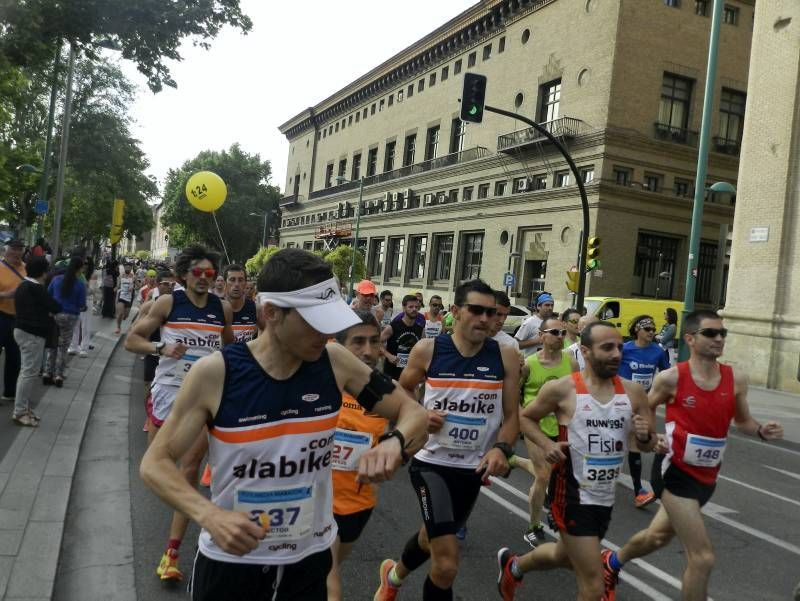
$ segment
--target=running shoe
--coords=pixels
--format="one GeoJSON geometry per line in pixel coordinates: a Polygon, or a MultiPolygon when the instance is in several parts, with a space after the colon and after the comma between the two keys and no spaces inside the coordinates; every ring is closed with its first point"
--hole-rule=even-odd
{"type": "Polygon", "coordinates": [[[373,598],[373,601],[394,601],[396,598],[400,588],[392,585],[389,580],[389,573],[394,566],[396,562],[390,559],[385,559],[381,564],[379,569],[380,581],[380,585],[373,598]]]}
{"type": "Polygon", "coordinates": [[[184,577],[178,567],[178,552],[173,549],[167,549],[162,557],[156,572],[162,581],[171,580],[181,581],[184,577]]]}
{"type": "Polygon", "coordinates": [[[656,500],[655,494],[642,488],[634,498],[635,508],[642,508],[648,505],[656,500]]]}
{"type": "Polygon", "coordinates": [[[545,533],[543,528],[540,524],[538,526],[529,528],[523,536],[523,540],[527,543],[534,548],[545,541],[545,533]]]}
{"type": "Polygon", "coordinates": [[[603,549],[601,552],[601,557],[603,568],[603,572],[605,591],[602,601],[615,601],[615,591],[619,576],[619,570],[615,570],[610,564],[611,551],[607,549],[603,549]]]}
{"type": "Polygon", "coordinates": [[[467,533],[467,528],[465,527],[460,527],[456,533],[456,535],[457,539],[462,541],[466,539],[467,533]]]}
{"type": "Polygon", "coordinates": [[[200,480],[200,484],[204,487],[209,488],[211,485],[211,472],[210,467],[207,463],[200,480]]]}
{"type": "Polygon", "coordinates": [[[512,554],[510,550],[504,547],[497,552],[497,559],[499,571],[497,582],[498,590],[501,596],[504,601],[513,601],[516,589],[521,586],[523,580],[515,578],[510,569],[512,562],[516,556],[512,554]]]}

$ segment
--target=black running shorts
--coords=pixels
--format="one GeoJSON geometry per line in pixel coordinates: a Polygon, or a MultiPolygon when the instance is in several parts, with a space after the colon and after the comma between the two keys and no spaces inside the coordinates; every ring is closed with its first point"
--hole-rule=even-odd
{"type": "Polygon", "coordinates": [[[304,558],[298,563],[284,566],[270,565],[257,565],[223,562],[211,559],[198,552],[195,560],[190,587],[191,601],[286,601],[325,601],[327,597],[326,577],[332,566],[331,550],[327,549],[304,558]],[[276,583],[278,591],[275,596],[276,583]]]}
{"type": "Polygon", "coordinates": [[[699,482],[693,477],[679,469],[674,464],[670,464],[663,476],[663,488],[678,497],[694,499],[698,501],[700,507],[704,506],[711,498],[715,490],[716,484],[709,485],[699,482]]]}
{"type": "Polygon", "coordinates": [[[353,543],[358,539],[369,520],[373,510],[373,507],[350,514],[334,514],[334,518],[337,524],[339,538],[342,543],[353,543]]]}
{"type": "Polygon", "coordinates": [[[159,357],[151,355],[144,355],[144,382],[149,383],[153,381],[155,377],[155,373],[159,362],[159,357]]]}
{"type": "Polygon", "coordinates": [[[481,488],[482,478],[472,469],[462,469],[432,464],[413,459],[409,467],[410,479],[417,495],[426,531],[429,539],[447,535],[453,535],[464,526],[474,506],[481,488]]]}
{"type": "Polygon", "coordinates": [[[559,530],[573,536],[592,536],[603,539],[610,523],[612,506],[569,504],[551,504],[551,513],[559,530]]]}

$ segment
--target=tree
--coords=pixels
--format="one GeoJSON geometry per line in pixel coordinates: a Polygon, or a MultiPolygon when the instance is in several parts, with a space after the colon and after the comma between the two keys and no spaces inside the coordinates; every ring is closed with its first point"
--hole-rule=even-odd
{"type": "Polygon", "coordinates": [[[266,211],[270,213],[269,226],[271,232],[276,232],[279,224],[279,200],[281,196],[278,188],[269,184],[271,169],[269,161],[262,161],[258,155],[251,155],[242,151],[237,143],[228,150],[218,151],[204,151],[178,168],[169,171],[166,179],[163,198],[165,206],[162,221],[169,231],[171,245],[182,247],[192,243],[199,243],[223,251],[220,236],[211,214],[196,210],[186,199],[185,186],[191,174],[203,170],[209,170],[220,176],[227,185],[227,197],[223,205],[215,213],[229,255],[232,261],[242,260],[255,254],[262,239],[263,219],[249,214],[263,215],[266,211]]]}
{"type": "Polygon", "coordinates": [[[0,0],[0,13],[3,17],[0,29],[0,64],[5,62],[13,66],[36,68],[52,60],[53,52],[62,39],[70,41],[90,58],[96,58],[97,46],[113,46],[120,49],[123,57],[136,63],[138,70],[147,77],[149,86],[156,93],[165,85],[177,87],[164,60],[182,60],[178,50],[183,38],[191,37],[195,45],[207,48],[225,25],[230,25],[247,34],[253,27],[250,18],[241,11],[238,0],[208,0],[185,2],[173,2],[161,0],[34,0],[23,2],[16,0],[0,0]]]}
{"type": "MultiPolygon", "coordinates": [[[[324,260],[330,264],[334,274],[342,284],[347,284],[349,289],[350,276],[350,272],[353,256],[353,251],[352,247],[341,244],[324,256],[324,260]]],[[[366,273],[366,269],[363,252],[356,252],[355,268],[352,280],[356,283],[364,278],[366,273]]]]}
{"type": "Polygon", "coordinates": [[[258,275],[263,267],[275,253],[279,251],[279,248],[274,246],[268,247],[260,247],[256,254],[246,261],[245,266],[246,271],[249,276],[254,277],[258,275]]]}

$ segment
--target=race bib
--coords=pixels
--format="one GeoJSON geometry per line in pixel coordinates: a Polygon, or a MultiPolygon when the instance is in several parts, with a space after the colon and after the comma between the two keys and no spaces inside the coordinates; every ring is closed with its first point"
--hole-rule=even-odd
{"type": "Polygon", "coordinates": [[[399,368],[405,368],[408,364],[408,360],[411,353],[398,353],[397,356],[398,360],[396,366],[399,368]]]}
{"type": "Polygon", "coordinates": [[[264,491],[236,488],[234,496],[234,511],[246,513],[253,522],[267,528],[265,541],[284,540],[298,540],[309,536],[312,532],[314,509],[312,486],[299,486],[290,488],[264,491]]]}
{"type": "Polygon", "coordinates": [[[585,489],[608,489],[613,487],[617,478],[621,471],[625,455],[621,454],[609,455],[592,454],[588,455],[584,455],[582,480],[581,487],[585,489]]]}
{"type": "Polygon", "coordinates": [[[182,383],[195,361],[196,361],[202,357],[199,355],[192,355],[187,353],[177,360],[174,377],[180,383],[182,383]]]}
{"type": "Polygon", "coordinates": [[[435,338],[441,333],[442,329],[442,321],[426,321],[425,331],[424,334],[426,338],[435,338]]]}
{"type": "Polygon", "coordinates": [[[721,463],[726,445],[726,438],[716,438],[706,437],[688,433],[685,446],[683,460],[687,464],[700,467],[716,467],[721,463]]]}
{"type": "Polygon", "coordinates": [[[640,374],[632,373],[632,381],[641,385],[647,391],[649,390],[652,384],[653,376],[652,374],[640,374]]]}
{"type": "Polygon", "coordinates": [[[332,459],[332,468],[336,470],[345,471],[356,471],[358,468],[358,463],[362,455],[372,447],[372,434],[336,428],[334,435],[334,447],[332,459]]]}
{"type": "Polygon", "coordinates": [[[486,417],[474,417],[455,414],[447,414],[444,425],[434,436],[437,443],[446,448],[468,451],[474,451],[482,449],[484,445],[484,440],[488,430],[488,421],[486,417]]]}

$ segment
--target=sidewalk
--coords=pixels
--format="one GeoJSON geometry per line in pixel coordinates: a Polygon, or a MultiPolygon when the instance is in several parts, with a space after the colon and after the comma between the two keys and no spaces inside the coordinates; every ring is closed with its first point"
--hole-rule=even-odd
{"type": "Polygon", "coordinates": [[[76,463],[89,416],[103,372],[120,338],[113,334],[115,323],[97,318],[92,325],[96,328],[92,341],[95,347],[87,358],[72,357],[63,389],[50,386],[36,408],[42,420],[39,428],[20,428],[15,439],[0,463],[0,599],[10,601],[21,599],[34,600],[51,600],[64,529],[64,524],[76,463]]]}

